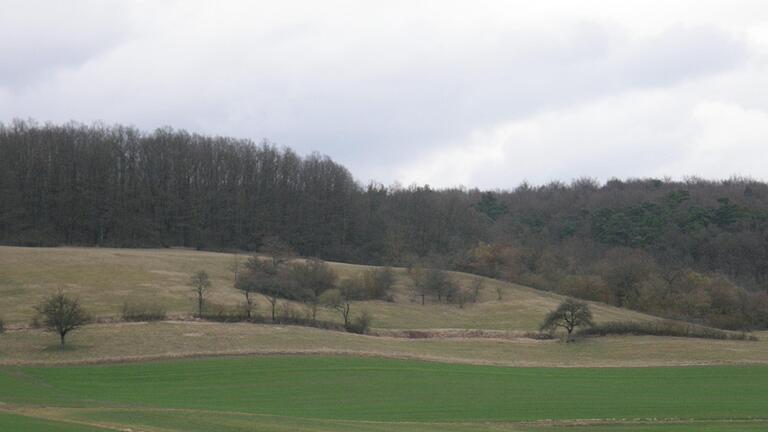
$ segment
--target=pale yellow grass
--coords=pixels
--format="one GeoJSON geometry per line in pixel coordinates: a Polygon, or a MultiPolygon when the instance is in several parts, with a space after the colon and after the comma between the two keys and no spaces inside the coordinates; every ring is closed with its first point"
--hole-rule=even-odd
{"type": "MultiPolygon", "coordinates": [[[[125,249],[64,247],[60,248],[0,247],[0,316],[13,326],[27,325],[34,314],[33,306],[58,287],[78,296],[90,312],[99,317],[118,317],[124,302],[138,301],[164,305],[170,315],[191,315],[195,310],[195,296],[187,281],[194,272],[204,270],[210,274],[213,286],[208,297],[211,302],[234,307],[243,302],[242,294],[233,287],[233,275],[230,268],[236,258],[232,254],[173,249],[125,249]]],[[[545,314],[556,306],[563,297],[514,284],[487,279],[478,303],[468,305],[462,309],[452,305],[430,303],[423,307],[412,294],[412,282],[404,269],[395,269],[397,276],[395,303],[376,301],[356,303],[353,308],[353,315],[365,309],[373,314],[375,327],[385,329],[430,329],[439,328],[517,330],[535,330],[545,314]],[[496,287],[502,288],[502,301],[497,300],[496,287]]],[[[645,320],[653,317],[601,304],[592,304],[597,321],[620,320],[645,320]]],[[[331,263],[341,278],[353,277],[372,267],[340,263],[331,263]]],[[[468,286],[476,276],[460,273],[452,273],[459,283],[468,286]]],[[[321,310],[320,319],[340,321],[338,314],[330,310],[321,310]]],[[[260,314],[268,315],[268,304],[259,297],[257,309],[260,314]]],[[[248,256],[239,255],[241,265],[248,256]]]]}
{"type": "Polygon", "coordinates": [[[63,352],[58,349],[56,335],[36,330],[19,330],[0,335],[0,365],[77,363],[144,360],[223,355],[296,354],[338,354],[427,360],[432,361],[513,366],[591,367],[623,367],[734,364],[768,364],[768,333],[760,334],[761,340],[757,342],[655,337],[610,337],[586,339],[567,344],[558,340],[449,338],[413,339],[367,336],[295,326],[214,323],[208,322],[160,322],[156,323],[128,323],[91,325],[72,333],[69,338],[70,348],[63,352]]]}

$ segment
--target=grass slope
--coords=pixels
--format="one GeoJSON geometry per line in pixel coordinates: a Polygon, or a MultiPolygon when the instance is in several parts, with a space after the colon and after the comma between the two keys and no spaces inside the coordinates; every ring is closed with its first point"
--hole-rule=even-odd
{"type": "Polygon", "coordinates": [[[468,338],[404,339],[366,336],[294,326],[283,326],[197,322],[159,322],[92,325],[71,333],[69,337],[70,348],[64,352],[59,351],[57,335],[36,330],[12,331],[0,336],[0,364],[14,364],[119,361],[188,356],[209,356],[227,354],[288,353],[345,353],[357,355],[423,359],[436,361],[513,366],[564,366],[568,367],[696,365],[709,364],[768,364],[768,333],[762,333],[758,342],[712,340],[649,336],[589,338],[570,345],[555,340],[541,341],[526,339],[503,340],[468,338]]]}
{"type": "MultiPolygon", "coordinates": [[[[33,306],[59,286],[79,296],[91,312],[99,316],[118,316],[124,302],[139,299],[149,302],[165,305],[171,314],[191,314],[195,306],[194,294],[188,284],[190,275],[199,270],[205,270],[211,275],[213,284],[210,301],[233,306],[242,303],[242,294],[232,287],[232,274],[229,269],[236,258],[230,254],[171,249],[154,250],[91,248],[29,248],[0,246],[0,316],[12,324],[27,324],[34,313],[33,306]]],[[[411,298],[411,281],[403,269],[396,269],[398,278],[396,286],[396,302],[362,302],[356,305],[352,312],[365,308],[374,314],[374,327],[395,329],[470,328],[513,330],[535,330],[543,317],[560,302],[560,296],[509,283],[488,279],[479,303],[460,309],[456,305],[432,304],[423,307],[411,298]],[[503,289],[502,301],[496,300],[496,287],[503,289]]],[[[636,320],[654,319],[646,315],[596,303],[593,308],[597,321],[636,320]]],[[[341,279],[351,277],[371,267],[332,262],[341,279]]],[[[475,276],[461,273],[453,273],[459,282],[468,285],[475,276]]],[[[322,310],[321,318],[339,321],[338,314],[322,310]]],[[[267,314],[267,304],[261,300],[260,313],[267,314]]],[[[241,263],[248,257],[240,256],[241,263]]]]}
{"type": "MultiPolygon", "coordinates": [[[[216,430],[246,430],[249,425],[256,430],[277,430],[290,424],[308,430],[478,430],[495,424],[510,430],[527,430],[528,422],[555,421],[554,426],[571,425],[577,420],[642,421],[645,426],[656,427],[658,419],[678,419],[690,426],[692,421],[718,422],[737,419],[749,428],[756,424],[747,420],[764,419],[768,405],[768,366],[606,369],[506,368],[364,358],[276,356],[272,357],[182,361],[116,365],[53,367],[0,367],[0,402],[32,414],[36,406],[61,407],[58,418],[126,427],[136,426],[169,430],[205,430],[205,425],[216,425],[216,430]]],[[[681,425],[657,430],[685,430],[681,425]]],[[[536,428],[549,425],[538,422],[536,428]]]]}

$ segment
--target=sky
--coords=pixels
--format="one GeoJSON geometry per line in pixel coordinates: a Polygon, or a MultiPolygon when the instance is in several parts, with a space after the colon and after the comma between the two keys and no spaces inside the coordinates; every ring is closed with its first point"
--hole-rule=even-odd
{"type": "Polygon", "coordinates": [[[100,122],[135,126],[146,131],[166,126],[198,133],[270,141],[305,154],[317,151],[347,166],[358,180],[446,187],[512,188],[524,181],[540,184],[555,180],[694,176],[719,179],[736,175],[766,180],[768,165],[768,1],[665,0],[389,1],[77,1],[0,0],[0,122],[31,118],[41,122],[100,122]]]}

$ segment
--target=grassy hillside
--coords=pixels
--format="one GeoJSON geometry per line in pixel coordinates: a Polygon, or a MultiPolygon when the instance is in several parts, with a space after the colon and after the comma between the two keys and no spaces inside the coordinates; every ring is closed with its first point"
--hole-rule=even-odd
{"type": "Polygon", "coordinates": [[[571,345],[556,340],[455,338],[409,339],[367,336],[295,326],[214,323],[206,322],[163,322],[110,324],[88,326],[70,334],[68,351],[60,352],[56,335],[36,330],[12,331],[0,336],[0,365],[14,364],[119,361],[239,354],[265,354],[286,353],[319,354],[339,353],[362,356],[420,359],[443,362],[485,364],[512,366],[592,367],[667,366],[726,364],[768,364],[768,333],[761,334],[759,342],[733,341],[647,336],[590,338],[571,345]]]}
{"type": "MultiPolygon", "coordinates": [[[[0,430],[71,432],[137,431],[152,432],[210,431],[403,432],[555,431],[754,432],[767,429],[765,389],[768,385],[768,339],[764,333],[757,342],[651,337],[601,337],[568,344],[554,340],[443,337],[416,339],[361,335],[296,326],[181,321],[94,324],[71,333],[67,350],[60,352],[56,335],[24,328],[34,313],[32,306],[59,286],[80,297],[87,308],[100,317],[117,317],[124,302],[137,299],[164,305],[170,314],[188,316],[194,309],[193,290],[186,284],[193,272],[204,269],[213,276],[212,302],[232,306],[241,303],[241,294],[231,286],[233,255],[183,250],[135,250],[80,248],[0,248],[0,314],[13,328],[0,337],[0,430]]],[[[353,306],[354,314],[366,308],[374,315],[374,326],[383,329],[465,329],[532,330],[560,300],[559,296],[489,279],[479,302],[460,309],[456,305],[420,304],[410,295],[411,281],[403,269],[398,269],[395,302],[361,302],[353,306]],[[496,287],[502,289],[502,301],[497,300],[496,287]]],[[[594,303],[596,321],[656,319],[649,316],[594,303]]],[[[351,277],[370,267],[333,263],[341,278],[351,277]]],[[[454,273],[460,283],[469,284],[476,276],[454,273]]],[[[329,310],[322,318],[338,320],[329,310]]]]}
{"type": "MultiPolygon", "coordinates": [[[[696,430],[697,421],[719,426],[716,430],[756,430],[766,427],[765,414],[768,366],[745,367],[592,369],[503,368],[484,366],[454,365],[397,360],[332,357],[302,357],[280,356],[272,357],[182,361],[120,365],[0,368],[0,396],[5,410],[55,420],[83,422],[94,426],[149,431],[235,431],[248,430],[367,431],[504,430],[546,430],[571,429],[577,423],[594,426],[608,422],[607,430],[639,422],[656,430],[696,430]],[[670,420],[678,420],[667,429],[670,420]]],[[[1,427],[8,416],[0,416],[1,427]]]]}
{"type": "MultiPolygon", "coordinates": [[[[171,249],[154,250],[90,248],[25,248],[0,246],[0,316],[12,324],[27,324],[34,313],[33,306],[57,287],[64,287],[68,292],[78,295],[86,307],[97,316],[118,316],[124,301],[139,300],[165,305],[170,314],[191,314],[195,305],[193,292],[187,284],[191,273],[204,269],[211,275],[213,284],[210,300],[215,303],[234,306],[242,302],[242,294],[233,288],[231,267],[236,257],[230,254],[171,249]]],[[[479,302],[460,309],[456,305],[432,304],[421,306],[411,295],[412,282],[403,269],[397,269],[396,302],[362,302],[354,307],[353,312],[366,309],[374,315],[374,327],[395,329],[434,328],[471,328],[517,330],[535,330],[544,315],[558,304],[562,297],[518,285],[487,279],[479,302]],[[502,301],[497,300],[496,287],[503,291],[502,301]]],[[[647,315],[596,303],[593,308],[597,321],[653,319],[647,315]]],[[[350,277],[370,267],[333,262],[334,268],[342,278],[350,277]]],[[[459,273],[453,273],[459,283],[468,285],[475,276],[459,273]]],[[[337,314],[325,310],[321,315],[322,319],[339,320],[337,314]]],[[[267,313],[266,303],[261,300],[260,313],[267,313]]],[[[239,256],[242,263],[248,256],[239,256]]]]}

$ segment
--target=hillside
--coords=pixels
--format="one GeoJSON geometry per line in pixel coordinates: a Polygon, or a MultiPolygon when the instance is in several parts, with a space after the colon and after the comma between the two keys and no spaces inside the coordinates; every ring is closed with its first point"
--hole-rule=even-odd
{"type": "MultiPolygon", "coordinates": [[[[394,302],[357,302],[354,311],[370,310],[379,334],[389,329],[513,329],[487,337],[458,337],[434,330],[437,337],[422,339],[357,334],[290,325],[188,321],[194,306],[193,291],[187,284],[191,273],[202,269],[213,275],[212,302],[233,307],[243,300],[232,284],[233,254],[174,249],[38,248],[0,247],[0,315],[8,319],[10,330],[0,336],[0,404],[0,425],[13,430],[87,432],[114,430],[187,431],[304,430],[308,431],[397,430],[417,432],[451,430],[468,432],[484,430],[535,431],[588,430],[625,431],[640,425],[656,430],[700,430],[757,431],[765,427],[765,420],[759,417],[768,360],[768,341],[762,332],[758,341],[745,341],[639,336],[586,338],[576,343],[516,337],[514,330],[534,330],[546,312],[560,303],[561,296],[487,278],[479,302],[464,306],[418,302],[410,293],[412,282],[404,269],[398,267],[394,302]],[[84,305],[106,322],[118,317],[123,302],[134,300],[163,304],[177,320],[146,323],[105,322],[86,326],[69,336],[66,350],[60,350],[55,335],[27,327],[37,301],[59,286],[80,297],[84,305]],[[571,394],[586,391],[585,396],[574,401],[571,394]]],[[[655,317],[593,302],[596,320],[651,320],[655,317]]],[[[342,279],[352,277],[371,267],[340,263],[330,263],[342,279]]],[[[460,284],[468,285],[477,277],[466,273],[452,273],[460,284]]],[[[338,320],[336,314],[326,311],[322,318],[338,320]]]]}
{"type": "MultiPolygon", "coordinates": [[[[205,270],[210,274],[213,282],[210,301],[217,304],[233,306],[242,303],[242,294],[232,286],[233,276],[230,268],[236,257],[231,254],[172,249],[147,250],[143,249],[76,248],[29,248],[0,246],[0,314],[9,324],[26,325],[35,313],[33,308],[41,298],[59,287],[80,297],[83,304],[96,316],[105,318],[119,316],[123,303],[137,300],[164,305],[170,315],[190,315],[194,309],[194,293],[187,284],[194,271],[205,270]]],[[[398,267],[394,302],[373,301],[359,302],[354,305],[353,314],[367,309],[374,317],[373,327],[385,329],[443,329],[447,328],[470,329],[537,330],[540,320],[562,300],[561,296],[487,278],[478,303],[466,305],[462,310],[457,305],[437,304],[420,305],[411,295],[412,282],[404,270],[398,267]],[[502,289],[502,301],[497,300],[497,288],[502,289]]],[[[596,321],[654,319],[646,315],[598,303],[592,303],[596,321]]],[[[339,263],[330,263],[341,278],[348,278],[371,267],[339,263]]],[[[452,273],[460,284],[468,285],[476,276],[463,273],[452,273]]],[[[321,318],[339,321],[337,314],[332,311],[323,311],[321,318]]],[[[257,311],[267,313],[266,303],[261,299],[257,311]]],[[[239,256],[241,263],[246,257],[239,256]]]]}
{"type": "Polygon", "coordinates": [[[768,183],[746,178],[673,180],[656,178],[597,181],[589,177],[534,186],[524,182],[514,189],[492,190],[457,188],[433,189],[429,185],[393,186],[359,183],[346,167],[321,154],[300,155],[289,148],[242,139],[207,136],[166,128],[147,133],[131,127],[76,124],[57,125],[20,121],[0,126],[0,244],[19,246],[82,246],[152,248],[179,247],[203,250],[259,250],[276,238],[298,254],[334,261],[397,266],[422,265],[516,281],[531,287],[674,319],[680,319],[732,330],[768,329],[768,183]]]}
{"type": "Polygon", "coordinates": [[[459,338],[410,339],[361,335],[297,326],[266,325],[241,323],[229,324],[209,322],[158,322],[154,323],[122,323],[91,325],[72,333],[67,351],[59,350],[55,335],[38,330],[10,331],[0,336],[0,365],[136,362],[141,361],[226,356],[254,356],[284,354],[307,355],[336,355],[423,360],[432,362],[492,365],[519,367],[624,367],[768,364],[768,332],[759,333],[759,341],[753,342],[670,337],[632,336],[590,338],[571,344],[562,343],[558,340],[459,338]]]}

